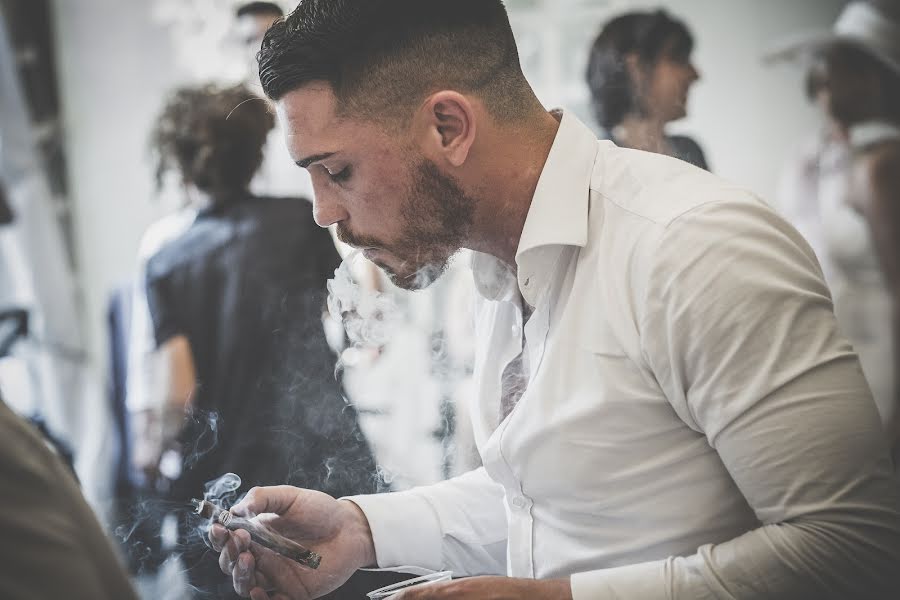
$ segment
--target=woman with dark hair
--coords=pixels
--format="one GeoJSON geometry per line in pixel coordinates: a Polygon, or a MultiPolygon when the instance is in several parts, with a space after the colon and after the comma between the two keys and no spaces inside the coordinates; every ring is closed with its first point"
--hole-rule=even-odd
{"type": "Polygon", "coordinates": [[[674,156],[704,169],[708,167],[703,151],[693,139],[685,136],[669,136],[665,130],[666,125],[685,116],[689,88],[700,77],[690,59],[694,43],[692,35],[683,23],[671,17],[663,10],[652,12],[631,12],[615,18],[605,25],[593,43],[588,61],[587,78],[596,119],[610,139],[619,145],[674,156]]]}
{"type": "MultiPolygon", "coordinates": [[[[357,422],[356,412],[345,401],[334,375],[335,358],[326,341],[322,322],[326,284],[340,260],[329,233],[313,222],[309,202],[301,198],[254,197],[247,189],[263,158],[263,148],[274,121],[267,104],[244,87],[205,86],[180,89],[172,96],[157,120],[151,143],[158,158],[157,177],[171,171],[177,174],[198,214],[184,233],[166,243],[146,263],[146,291],[159,364],[148,386],[159,396],[150,407],[162,407],[142,430],[157,433],[156,452],[142,452],[140,469],[166,482],[168,499],[179,505],[204,494],[205,484],[231,471],[243,478],[243,492],[255,485],[301,484],[338,496],[378,490],[375,460],[357,422]],[[160,467],[160,459],[168,447],[181,451],[180,474],[160,467]]],[[[185,511],[180,539],[191,585],[217,597],[234,597],[230,587],[221,577],[216,561],[196,535],[198,522],[191,522],[185,511]]]]}

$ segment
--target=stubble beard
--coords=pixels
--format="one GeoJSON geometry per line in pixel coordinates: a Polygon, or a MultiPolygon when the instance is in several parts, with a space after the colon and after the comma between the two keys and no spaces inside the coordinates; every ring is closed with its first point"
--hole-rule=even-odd
{"type": "Polygon", "coordinates": [[[406,199],[401,208],[402,234],[399,240],[385,247],[374,240],[357,237],[338,226],[338,238],[357,247],[375,247],[387,251],[399,261],[399,266],[392,266],[383,261],[375,261],[395,286],[410,291],[424,289],[436,281],[447,270],[450,260],[465,244],[469,236],[474,219],[476,200],[464,192],[458,182],[452,177],[440,172],[436,165],[430,161],[422,160],[413,171],[406,199]]]}

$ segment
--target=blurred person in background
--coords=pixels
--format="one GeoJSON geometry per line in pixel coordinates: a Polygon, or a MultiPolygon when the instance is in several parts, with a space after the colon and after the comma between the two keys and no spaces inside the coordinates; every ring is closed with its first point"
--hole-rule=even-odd
{"type": "MultiPolygon", "coordinates": [[[[130,289],[114,290],[109,311],[113,395],[121,388],[126,389],[124,402],[129,422],[124,429],[123,460],[146,467],[117,475],[119,520],[124,520],[130,532],[126,549],[133,571],[153,572],[166,557],[153,521],[143,522],[134,528],[129,525],[136,499],[151,499],[157,492],[158,435],[160,408],[156,404],[161,398],[154,388],[167,376],[157,371],[167,367],[159,361],[146,296],[146,263],[165,244],[185,232],[197,216],[197,208],[189,193],[184,193],[182,182],[175,180],[159,186],[159,198],[165,214],[146,229],[139,243],[134,276],[130,289]],[[125,368],[116,373],[116,367],[124,350],[125,368]],[[119,342],[118,329],[127,328],[124,341],[119,342]]],[[[250,191],[257,196],[309,197],[312,191],[308,176],[290,162],[282,135],[276,124],[267,135],[262,161],[250,184],[250,191]]],[[[244,85],[261,96],[255,57],[266,29],[284,13],[277,4],[270,2],[251,2],[237,5],[234,15],[234,42],[240,47],[246,72],[244,85]]],[[[119,401],[113,397],[114,410],[118,408],[119,401]]]]}
{"type": "Polygon", "coordinates": [[[816,252],[831,289],[839,324],[860,356],[862,367],[871,387],[893,449],[895,464],[900,460],[900,387],[897,376],[900,371],[900,315],[900,3],[886,2],[851,2],[838,18],[831,32],[792,39],[771,53],[776,57],[806,52],[812,60],[806,79],[807,96],[825,113],[826,129],[786,169],[780,187],[779,207],[807,237],[816,252]]]}
{"type": "MultiPolygon", "coordinates": [[[[276,122],[266,141],[263,162],[250,183],[250,191],[258,195],[276,195],[312,197],[312,187],[308,175],[304,170],[296,168],[287,151],[283,133],[276,122]]],[[[261,98],[264,97],[259,80],[256,58],[266,31],[275,21],[283,16],[283,9],[275,2],[251,2],[239,4],[235,10],[234,34],[241,49],[246,73],[244,80],[245,86],[261,98]]]]}
{"type": "MultiPolygon", "coordinates": [[[[152,372],[158,362],[153,358],[155,343],[145,295],[146,263],[164,244],[180,235],[190,226],[197,214],[197,209],[186,194],[176,194],[178,199],[170,212],[150,225],[141,238],[137,257],[129,320],[127,383],[127,405],[134,417],[130,426],[138,428],[136,440],[150,439],[140,431],[155,424],[147,421],[155,412],[148,402],[156,395],[146,386],[159,378],[152,372]]],[[[284,12],[277,4],[270,2],[251,2],[239,5],[235,10],[234,35],[243,52],[248,66],[244,84],[251,90],[260,90],[254,59],[266,30],[284,12]]],[[[275,165],[284,162],[284,143],[273,127],[267,138],[262,164],[255,174],[251,183],[252,191],[261,195],[279,195],[270,183],[276,178],[265,172],[265,164],[275,165]],[[279,148],[282,154],[270,160],[269,154],[278,154],[279,148]]],[[[299,169],[293,169],[281,187],[296,186],[285,195],[301,196],[308,190],[303,177],[298,178],[299,169]]],[[[131,450],[137,453],[155,451],[138,446],[131,450]]],[[[164,187],[160,181],[160,190],[164,187]]]]}
{"type": "Polygon", "coordinates": [[[0,526],[4,539],[0,552],[0,598],[17,600],[59,598],[78,600],[137,600],[126,574],[93,511],[85,500],[71,470],[35,428],[10,410],[0,396],[0,490],[0,526]]]}
{"type": "Polygon", "coordinates": [[[674,156],[705,169],[709,166],[700,145],[690,137],[666,133],[666,124],[686,117],[689,89],[700,77],[690,59],[695,41],[686,26],[661,9],[653,12],[630,12],[614,18],[603,27],[591,47],[586,75],[595,116],[606,137],[621,146],[674,156]]]}
{"type": "Polygon", "coordinates": [[[244,55],[247,65],[247,84],[259,87],[258,72],[256,65],[256,56],[259,50],[266,31],[277,19],[283,16],[283,10],[277,3],[258,1],[239,4],[235,11],[235,34],[244,51],[244,55]]]}
{"type": "MultiPolygon", "coordinates": [[[[158,177],[169,171],[177,173],[197,215],[185,232],[164,244],[146,263],[146,289],[158,364],[148,388],[158,396],[149,403],[157,411],[136,466],[150,477],[171,479],[167,499],[180,504],[203,494],[204,484],[227,472],[237,473],[247,486],[298,483],[338,495],[378,490],[375,462],[351,406],[346,404],[334,376],[335,359],[326,342],[322,325],[325,284],[340,261],[329,234],[316,226],[309,213],[309,201],[303,198],[254,196],[247,188],[261,161],[263,148],[274,121],[267,104],[242,86],[227,88],[204,86],[178,89],[170,98],[155,125],[152,140],[158,159],[158,177]],[[178,449],[182,463],[175,473],[159,468],[166,450],[178,449]]],[[[227,585],[223,588],[216,560],[195,537],[197,522],[182,521],[180,536],[191,585],[220,597],[232,597],[227,585]]]]}
{"type": "MultiPolygon", "coordinates": [[[[149,226],[140,240],[130,306],[126,377],[128,409],[136,416],[131,425],[140,429],[155,426],[145,420],[154,413],[149,403],[154,394],[147,387],[147,382],[158,379],[153,373],[157,362],[152,357],[155,347],[145,295],[146,263],[165,243],[181,234],[190,226],[197,214],[196,206],[187,198],[188,194],[176,194],[178,198],[176,205],[170,212],[149,226]]],[[[255,173],[250,186],[253,193],[260,195],[308,196],[310,191],[308,177],[290,163],[282,136],[276,125],[267,136],[262,163],[255,173]]],[[[284,13],[277,4],[270,2],[252,2],[238,5],[235,12],[235,36],[243,51],[248,65],[244,84],[250,89],[261,93],[254,56],[258,52],[265,30],[284,13]]],[[[136,440],[148,439],[139,430],[136,440]]],[[[142,453],[146,449],[136,446],[132,451],[142,453]]]]}

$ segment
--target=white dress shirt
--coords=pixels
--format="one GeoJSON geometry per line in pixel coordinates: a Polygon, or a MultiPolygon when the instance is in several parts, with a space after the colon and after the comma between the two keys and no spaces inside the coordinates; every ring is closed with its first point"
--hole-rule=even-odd
{"type": "Polygon", "coordinates": [[[515,275],[492,256],[475,254],[473,269],[480,297],[477,317],[476,394],[471,412],[483,468],[440,484],[386,495],[354,498],[370,521],[379,567],[413,564],[463,575],[496,574],[530,578],[571,577],[574,600],[603,599],[654,600],[723,598],[896,597],[900,557],[900,487],[894,476],[871,395],[850,346],[837,333],[830,297],[811,249],[799,235],[752,194],[678,160],[598,142],[589,129],[567,113],[563,120],[534,195],[517,251],[515,275]],[[499,424],[501,372],[521,349],[522,322],[519,295],[535,309],[524,329],[530,383],[512,413],[499,424]]]}

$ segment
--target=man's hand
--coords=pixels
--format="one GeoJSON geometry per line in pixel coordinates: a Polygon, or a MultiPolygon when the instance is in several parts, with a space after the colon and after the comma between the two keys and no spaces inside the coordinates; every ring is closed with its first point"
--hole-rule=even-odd
{"type": "Polygon", "coordinates": [[[391,600],[572,600],[571,587],[568,579],[538,580],[500,577],[476,577],[426,585],[416,589],[410,589],[393,596],[391,600]]]}
{"type": "Polygon", "coordinates": [[[375,553],[368,522],[360,509],[353,502],[336,500],[324,493],[285,486],[252,489],[241,502],[231,509],[235,515],[254,517],[271,529],[312,549],[322,555],[321,565],[315,570],[311,570],[251,542],[249,533],[241,530],[230,532],[218,524],[211,526],[209,536],[214,548],[221,550],[219,565],[223,572],[232,577],[235,591],[242,596],[260,600],[269,598],[268,591],[278,600],[308,600],[322,596],[343,584],[357,569],[374,565],[375,553]]]}

